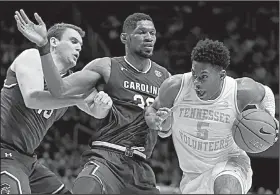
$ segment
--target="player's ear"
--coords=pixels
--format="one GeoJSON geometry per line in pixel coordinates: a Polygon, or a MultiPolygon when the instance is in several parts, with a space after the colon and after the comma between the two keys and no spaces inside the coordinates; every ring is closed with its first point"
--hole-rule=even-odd
{"type": "Polygon", "coordinates": [[[121,33],[120,38],[122,43],[125,44],[127,43],[127,33],[121,33]]]}
{"type": "Polygon", "coordinates": [[[59,40],[54,37],[51,37],[50,40],[50,44],[52,47],[56,47],[59,41],[59,40]]]}
{"type": "Polygon", "coordinates": [[[220,77],[222,81],[226,76],[226,70],[221,70],[220,73],[220,77]]]}

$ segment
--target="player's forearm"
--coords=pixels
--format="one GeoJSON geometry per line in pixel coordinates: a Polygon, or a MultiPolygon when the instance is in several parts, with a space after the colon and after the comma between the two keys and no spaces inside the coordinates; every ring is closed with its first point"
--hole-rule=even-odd
{"type": "Polygon", "coordinates": [[[58,70],[53,61],[53,59],[50,53],[42,56],[41,55],[41,60],[44,77],[46,81],[48,88],[48,89],[51,93],[53,95],[56,97],[61,97],[64,92],[65,86],[63,85],[65,85],[58,70]]]}
{"type": "Polygon", "coordinates": [[[52,95],[49,91],[34,91],[36,92],[32,92],[28,97],[26,97],[25,103],[28,108],[35,109],[57,109],[61,108],[75,105],[83,103],[85,101],[80,97],[82,96],[76,96],[60,98],[57,98],[53,96],[52,95]]]}
{"type": "Polygon", "coordinates": [[[271,116],[275,117],[275,98],[273,93],[271,89],[267,86],[263,86],[264,90],[265,91],[264,96],[262,100],[259,104],[261,107],[262,108],[267,110],[271,115],[271,116]]]}
{"type": "Polygon", "coordinates": [[[50,52],[50,46],[49,41],[47,44],[41,47],[38,47],[41,59],[41,63],[43,71],[44,77],[46,81],[48,88],[52,95],[56,96],[54,97],[58,97],[62,96],[65,87],[64,84],[63,79],[62,79],[58,70],[53,60],[52,56],[50,52]]]}

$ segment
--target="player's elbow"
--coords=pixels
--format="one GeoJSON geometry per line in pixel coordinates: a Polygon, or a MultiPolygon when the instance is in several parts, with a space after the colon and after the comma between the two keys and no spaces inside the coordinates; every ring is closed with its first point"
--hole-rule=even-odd
{"type": "Polygon", "coordinates": [[[59,86],[55,89],[50,89],[52,88],[48,89],[52,96],[56,98],[63,98],[61,97],[65,96],[66,92],[65,87],[61,85],[59,86]]]}
{"type": "Polygon", "coordinates": [[[33,91],[32,92],[28,92],[24,94],[23,95],[23,99],[26,107],[32,109],[39,109],[38,106],[38,101],[39,101],[36,97],[37,92],[33,91]]]}

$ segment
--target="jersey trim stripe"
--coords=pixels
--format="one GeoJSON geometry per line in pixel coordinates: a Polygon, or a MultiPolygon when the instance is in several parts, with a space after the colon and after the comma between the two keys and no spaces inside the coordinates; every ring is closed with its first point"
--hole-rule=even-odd
{"type": "Polygon", "coordinates": [[[17,83],[14,83],[9,85],[5,84],[5,83],[7,80],[6,78],[4,81],[4,84],[3,86],[6,88],[11,88],[17,85],[17,83]]]}
{"type": "Polygon", "coordinates": [[[174,106],[175,101],[176,103],[182,91],[184,86],[185,78],[185,76],[187,75],[183,74],[180,88],[173,103],[174,106]]]}
{"type": "Polygon", "coordinates": [[[149,72],[149,71],[151,68],[151,60],[149,60],[149,68],[145,71],[140,71],[136,68],[129,62],[128,61],[124,55],[124,58],[125,62],[135,70],[140,73],[145,73],[149,72]]]}
{"type": "Polygon", "coordinates": [[[7,171],[1,171],[1,175],[4,174],[8,175],[9,176],[15,180],[17,182],[19,190],[19,193],[22,194],[22,191],[20,182],[18,178],[12,174],[7,171]]]}
{"type": "Polygon", "coordinates": [[[62,184],[59,188],[52,193],[53,194],[59,193],[64,187],[64,184],[62,184]]]}
{"type": "Polygon", "coordinates": [[[234,94],[235,92],[234,97],[234,102],[237,113],[240,114],[241,113],[238,107],[237,98],[237,83],[236,81],[235,87],[235,91],[234,94]]]}

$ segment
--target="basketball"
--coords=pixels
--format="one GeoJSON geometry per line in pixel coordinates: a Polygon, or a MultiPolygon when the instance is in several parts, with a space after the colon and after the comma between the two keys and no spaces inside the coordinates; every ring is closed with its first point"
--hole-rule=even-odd
{"type": "Polygon", "coordinates": [[[240,148],[249,153],[259,153],[264,151],[274,144],[275,141],[277,125],[272,116],[268,113],[262,110],[258,109],[251,109],[241,112],[234,122],[233,127],[233,137],[235,142],[240,148]]]}

